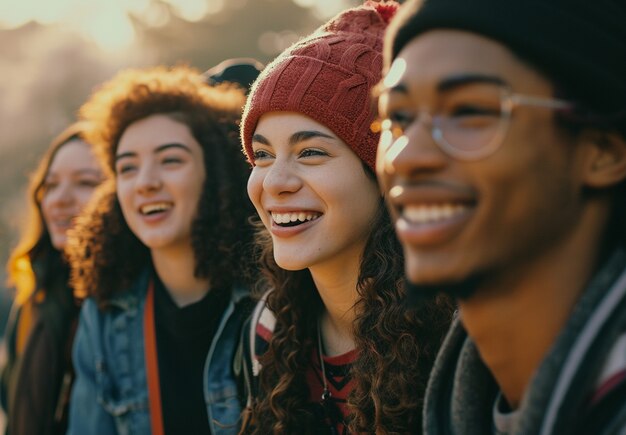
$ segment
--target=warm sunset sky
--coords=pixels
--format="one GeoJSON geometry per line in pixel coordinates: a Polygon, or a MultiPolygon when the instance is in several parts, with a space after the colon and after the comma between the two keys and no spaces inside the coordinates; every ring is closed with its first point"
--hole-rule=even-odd
{"type": "Polygon", "coordinates": [[[364,0],[0,0],[0,324],[4,325],[2,303],[8,296],[3,291],[5,262],[25,220],[26,194],[25,190],[29,176],[52,138],[73,121],[77,110],[97,85],[108,79],[121,69],[165,64],[186,63],[203,71],[225,59],[233,57],[254,57],[266,63],[292,43],[344,8],[360,4],[364,0]]]}
{"type": "MultiPolygon", "coordinates": [[[[167,10],[163,5],[170,5],[177,16],[191,22],[199,21],[210,15],[219,13],[228,1],[228,7],[243,8],[249,0],[163,0],[159,2],[152,0],[0,0],[0,27],[8,28],[22,25],[30,21],[36,21],[41,24],[61,24],[95,41],[104,49],[115,50],[133,44],[135,35],[130,16],[140,16],[145,23],[157,27],[165,25],[169,19],[167,10]]],[[[298,5],[308,8],[321,18],[333,16],[350,2],[339,0],[292,0],[298,5]]]]}

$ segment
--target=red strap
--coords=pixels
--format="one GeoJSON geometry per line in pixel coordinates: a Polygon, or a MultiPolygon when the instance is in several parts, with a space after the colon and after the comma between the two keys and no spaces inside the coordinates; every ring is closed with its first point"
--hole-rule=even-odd
{"type": "Polygon", "coordinates": [[[148,288],[144,310],[144,341],[148,388],[150,416],[152,435],[164,435],[162,415],[162,408],[159,377],[154,313],[154,295],[153,282],[150,281],[148,288]]]}

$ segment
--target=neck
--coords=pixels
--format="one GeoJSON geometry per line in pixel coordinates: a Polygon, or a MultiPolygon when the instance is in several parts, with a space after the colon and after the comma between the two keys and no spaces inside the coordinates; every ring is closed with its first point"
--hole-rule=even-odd
{"type": "Polygon", "coordinates": [[[360,258],[355,256],[355,260],[349,264],[344,264],[340,267],[331,269],[311,268],[311,274],[324,306],[324,310],[320,318],[320,331],[326,355],[331,356],[339,355],[354,349],[354,321],[356,317],[355,305],[359,298],[356,288],[360,263],[360,258]]]}
{"type": "Polygon", "coordinates": [[[154,267],[157,274],[175,303],[180,307],[188,305],[198,301],[204,297],[209,290],[210,284],[208,278],[198,278],[194,276],[195,260],[195,256],[192,247],[185,247],[162,249],[155,249],[151,250],[151,255],[154,267]]]}
{"type": "Polygon", "coordinates": [[[595,270],[600,253],[601,231],[594,232],[579,232],[569,239],[536,257],[509,267],[504,271],[493,273],[488,282],[472,297],[459,303],[461,318],[468,333],[475,343],[483,360],[494,376],[503,394],[512,408],[517,408],[534,374],[567,321],[574,306],[595,270]]]}

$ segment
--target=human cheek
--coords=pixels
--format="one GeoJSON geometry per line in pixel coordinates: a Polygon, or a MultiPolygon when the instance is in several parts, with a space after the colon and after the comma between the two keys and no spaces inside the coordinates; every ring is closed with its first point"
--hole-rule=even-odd
{"type": "Polygon", "coordinates": [[[262,168],[255,166],[252,171],[249,177],[247,185],[247,191],[248,195],[256,210],[259,215],[263,218],[263,208],[261,202],[261,198],[263,189],[263,185],[264,175],[262,168]]]}
{"type": "Polygon", "coordinates": [[[351,201],[353,202],[352,207],[349,207],[349,213],[352,217],[352,213],[358,213],[362,216],[364,221],[369,223],[373,221],[378,209],[381,197],[378,186],[372,179],[364,179],[354,186],[353,194],[346,198],[346,205],[351,201]]]}
{"type": "Polygon", "coordinates": [[[76,193],[76,199],[78,212],[82,211],[82,209],[86,206],[90,199],[94,191],[94,188],[83,188],[76,193]]]}
{"type": "Polygon", "coordinates": [[[50,220],[51,222],[50,215],[51,211],[50,202],[46,200],[45,196],[42,200],[41,205],[40,205],[43,218],[45,224],[47,228],[50,228],[50,220]]]}
{"type": "Polygon", "coordinates": [[[121,183],[117,182],[116,193],[117,199],[121,209],[122,213],[128,222],[130,215],[131,203],[132,199],[130,193],[131,187],[125,183],[121,183]]]}

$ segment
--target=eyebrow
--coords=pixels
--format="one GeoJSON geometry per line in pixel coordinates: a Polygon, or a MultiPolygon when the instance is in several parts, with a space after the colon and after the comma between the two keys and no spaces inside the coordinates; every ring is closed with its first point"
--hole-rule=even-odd
{"type": "MultiPolygon", "coordinates": [[[[79,169],[70,173],[73,175],[84,175],[82,174],[90,175],[94,175],[98,176],[102,174],[99,170],[86,168],[84,169],[79,169]]],[[[47,173],[45,178],[46,180],[50,178],[55,177],[57,176],[55,172],[51,171],[47,173]]]]}
{"type": "MultiPolygon", "coordinates": [[[[392,87],[387,89],[388,94],[389,93],[393,93],[408,94],[408,90],[407,86],[403,83],[398,83],[398,84],[392,87]]],[[[384,89],[382,93],[380,94],[384,93],[384,89]]]]}
{"type": "MultiPolygon", "coordinates": [[[[167,143],[157,147],[153,152],[157,154],[168,149],[176,148],[181,149],[191,154],[191,149],[187,146],[181,143],[167,143]]],[[[114,157],[116,162],[122,159],[132,157],[136,157],[138,153],[130,151],[123,153],[118,154],[114,157]]]]}
{"type": "MultiPolygon", "coordinates": [[[[447,92],[448,91],[471,84],[478,84],[482,83],[493,84],[501,86],[508,86],[508,83],[500,77],[491,75],[470,73],[472,74],[462,74],[450,76],[445,78],[438,83],[436,88],[439,93],[447,92]]],[[[402,82],[388,89],[388,93],[393,93],[408,94],[408,87],[402,82]]]]}
{"type": "MultiPolygon", "coordinates": [[[[289,138],[288,142],[290,147],[295,145],[300,142],[308,140],[319,137],[329,139],[336,140],[336,137],[317,130],[304,130],[293,133],[289,138]]],[[[252,142],[256,142],[260,143],[264,145],[271,146],[270,141],[261,134],[254,134],[252,138],[252,142]]]]}
{"type": "Polygon", "coordinates": [[[508,86],[508,83],[498,76],[470,73],[472,74],[461,74],[448,77],[445,78],[438,83],[437,88],[438,92],[445,92],[453,89],[471,84],[478,84],[482,83],[491,84],[502,86],[508,86]]]}
{"type": "Polygon", "coordinates": [[[329,139],[335,139],[335,137],[319,131],[315,130],[307,130],[303,131],[299,131],[291,135],[289,139],[289,146],[293,146],[298,143],[304,141],[319,137],[329,139]]]}
{"type": "Polygon", "coordinates": [[[81,169],[75,172],[76,175],[90,174],[93,175],[97,175],[97,176],[101,175],[100,171],[93,169],[81,169]]]}
{"type": "Polygon", "coordinates": [[[260,143],[264,145],[270,145],[269,140],[264,137],[263,135],[259,134],[254,134],[252,138],[252,142],[256,142],[260,143]]]}

